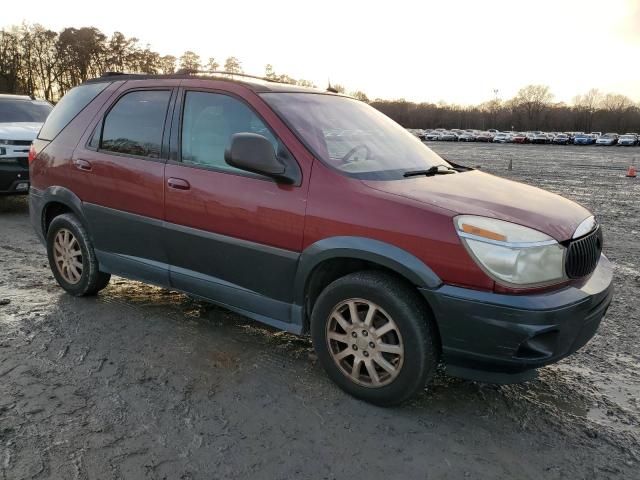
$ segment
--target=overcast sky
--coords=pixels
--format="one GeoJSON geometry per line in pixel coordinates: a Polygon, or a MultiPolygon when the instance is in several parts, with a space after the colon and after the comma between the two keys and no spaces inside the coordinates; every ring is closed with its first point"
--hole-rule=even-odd
{"type": "Polygon", "coordinates": [[[348,91],[362,90],[372,98],[405,98],[409,100],[469,104],[491,99],[495,88],[502,99],[510,98],[524,85],[534,83],[549,84],[557,100],[570,101],[573,96],[594,87],[627,95],[640,102],[640,0],[537,0],[374,1],[325,0],[311,3],[303,0],[239,1],[198,1],[160,2],[111,0],[104,2],[31,0],[26,7],[3,8],[0,24],[4,27],[22,22],[37,23],[58,31],[65,27],[95,26],[109,35],[116,30],[139,39],[161,53],[179,56],[184,50],[194,50],[204,59],[213,56],[220,62],[232,54],[240,59],[246,73],[263,75],[265,64],[272,63],[276,72],[312,80],[323,88],[328,80],[345,85],[348,91]]]}

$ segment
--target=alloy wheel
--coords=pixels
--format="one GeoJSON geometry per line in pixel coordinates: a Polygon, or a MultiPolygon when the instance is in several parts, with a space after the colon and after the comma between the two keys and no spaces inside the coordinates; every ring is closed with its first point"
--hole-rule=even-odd
{"type": "Polygon", "coordinates": [[[82,251],[77,239],[70,230],[63,228],[56,233],[53,244],[53,256],[56,267],[64,280],[70,284],[77,284],[81,279],[83,270],[82,251]]]}
{"type": "Polygon", "coordinates": [[[326,325],[326,338],[331,356],[343,374],[359,385],[372,388],[382,387],[392,382],[400,373],[404,359],[404,347],[399,328],[392,318],[381,307],[370,301],[363,299],[354,298],[343,301],[334,308],[326,325]]]}

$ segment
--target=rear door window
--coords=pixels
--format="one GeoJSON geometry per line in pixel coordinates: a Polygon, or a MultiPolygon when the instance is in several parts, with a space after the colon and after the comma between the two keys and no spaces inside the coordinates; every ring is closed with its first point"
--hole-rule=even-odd
{"type": "Polygon", "coordinates": [[[143,90],[128,93],[121,97],[105,117],[100,144],[100,150],[126,155],[151,158],[160,158],[164,123],[171,94],[170,90],[143,90]]]}
{"type": "Polygon", "coordinates": [[[76,87],[71,90],[62,98],[51,112],[39,133],[38,137],[39,139],[51,141],[95,98],[109,85],[109,82],[101,82],[87,84],[76,87]]]}

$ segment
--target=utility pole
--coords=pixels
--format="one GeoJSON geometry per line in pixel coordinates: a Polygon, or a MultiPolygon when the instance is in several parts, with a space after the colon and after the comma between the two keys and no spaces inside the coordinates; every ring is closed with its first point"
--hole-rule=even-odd
{"type": "Polygon", "coordinates": [[[492,110],[492,118],[493,128],[496,128],[497,118],[497,109],[499,98],[498,99],[499,89],[495,88],[493,89],[494,97],[494,104],[492,110]]]}

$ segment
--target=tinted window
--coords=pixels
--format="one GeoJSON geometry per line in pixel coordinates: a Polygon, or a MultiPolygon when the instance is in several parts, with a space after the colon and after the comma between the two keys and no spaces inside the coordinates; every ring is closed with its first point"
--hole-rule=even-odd
{"type": "Polygon", "coordinates": [[[170,96],[170,91],[135,91],[121,97],[105,118],[100,149],[123,154],[155,158],[160,158],[163,129],[170,96]]]}
{"type": "Polygon", "coordinates": [[[85,108],[93,99],[109,85],[108,81],[103,83],[88,84],[76,87],[71,90],[65,95],[51,112],[41,130],[37,138],[47,140],[53,140],[79,112],[85,108]]]}
{"type": "Polygon", "coordinates": [[[46,102],[34,100],[8,99],[0,99],[0,123],[17,122],[32,122],[41,123],[45,121],[48,115],[52,111],[52,106],[46,102]]]}
{"type": "Polygon", "coordinates": [[[210,166],[227,170],[240,171],[225,163],[224,156],[224,151],[230,144],[230,137],[236,133],[246,132],[259,134],[269,139],[276,150],[278,149],[278,142],[271,132],[250,108],[241,101],[226,95],[202,92],[187,92],[184,107],[182,131],[182,159],[183,163],[210,166]]]}

